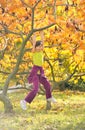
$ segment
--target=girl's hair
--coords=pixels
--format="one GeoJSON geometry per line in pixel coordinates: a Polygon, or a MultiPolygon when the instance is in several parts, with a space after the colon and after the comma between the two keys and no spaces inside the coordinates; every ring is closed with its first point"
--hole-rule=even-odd
{"type": "Polygon", "coordinates": [[[36,40],[35,48],[38,46],[40,46],[42,42],[43,41],[39,40],[37,42],[36,40]]]}

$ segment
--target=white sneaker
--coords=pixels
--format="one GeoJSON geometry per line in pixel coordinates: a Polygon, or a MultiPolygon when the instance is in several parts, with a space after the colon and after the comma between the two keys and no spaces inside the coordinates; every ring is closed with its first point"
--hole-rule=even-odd
{"type": "Polygon", "coordinates": [[[25,100],[21,100],[20,103],[20,105],[23,110],[27,110],[26,101],[25,100]]]}
{"type": "Polygon", "coordinates": [[[53,103],[56,103],[57,102],[55,98],[53,97],[49,98],[46,100],[53,103]]]}

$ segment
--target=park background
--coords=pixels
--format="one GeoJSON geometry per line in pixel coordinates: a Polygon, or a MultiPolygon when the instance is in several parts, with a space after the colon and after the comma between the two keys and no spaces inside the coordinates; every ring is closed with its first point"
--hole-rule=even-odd
{"type": "Polygon", "coordinates": [[[33,130],[84,130],[85,128],[84,119],[85,121],[85,2],[82,0],[22,0],[0,0],[0,91],[0,129],[2,130],[6,129],[7,130],[11,129],[16,130],[22,129],[33,130]],[[53,94],[57,100],[57,104],[50,104],[45,101],[44,90],[42,86],[41,86],[38,94],[36,98],[30,106],[28,106],[28,111],[22,111],[19,104],[20,101],[27,93],[33,87],[28,85],[27,77],[31,69],[32,65],[32,56],[31,52],[32,46],[32,37],[35,32],[37,36],[37,40],[40,40],[40,31],[43,31],[45,36],[44,49],[45,62],[43,66],[45,70],[45,73],[51,83],[52,89],[53,94]],[[9,89],[12,90],[9,94],[9,89]]]}

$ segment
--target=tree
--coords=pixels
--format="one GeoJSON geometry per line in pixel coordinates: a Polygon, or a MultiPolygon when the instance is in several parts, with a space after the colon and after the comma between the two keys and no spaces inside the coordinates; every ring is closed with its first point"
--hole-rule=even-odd
{"type": "Polygon", "coordinates": [[[5,112],[11,112],[13,108],[11,103],[9,99],[7,97],[7,91],[9,84],[10,81],[17,72],[22,58],[24,54],[24,49],[27,42],[30,38],[34,32],[40,31],[50,27],[54,25],[54,23],[51,24],[43,27],[41,28],[36,28],[34,22],[35,24],[35,18],[34,20],[35,15],[34,13],[36,8],[40,2],[40,0],[36,2],[34,1],[33,0],[31,4],[32,4],[34,5],[29,5],[29,3],[26,3],[22,0],[20,1],[19,2],[14,4],[14,2],[15,2],[17,1],[13,1],[11,2],[11,6],[13,2],[14,5],[12,9],[9,3],[9,5],[7,5],[6,1],[3,1],[1,4],[2,18],[4,18],[1,22],[0,24],[1,26],[1,33],[4,33],[4,35],[9,36],[9,34],[14,34],[20,37],[22,40],[21,46],[19,51],[19,55],[17,59],[16,64],[13,71],[8,76],[6,80],[4,85],[3,92],[0,96],[0,100],[4,103],[5,108],[5,112]],[[25,20],[28,20],[26,19],[30,19],[30,21],[31,25],[29,29],[29,26],[27,31],[24,26],[27,24],[29,24],[29,22],[26,22],[24,25],[25,20]],[[24,9],[24,22],[23,20],[23,16],[21,16],[20,11],[22,9],[24,9]],[[20,4],[19,12],[17,6],[19,5],[20,4]],[[12,22],[15,20],[15,21],[13,24],[12,22]],[[19,29],[18,25],[19,27],[20,25],[20,31],[19,29]],[[11,30],[12,27],[12,30],[15,30],[13,31],[11,31],[11,30]],[[22,17],[20,20],[20,16],[22,17]],[[6,8],[3,7],[6,6],[6,8]],[[9,19],[7,18],[8,16],[9,18],[9,19]],[[15,26],[12,25],[15,24],[15,26]],[[23,29],[25,31],[22,31],[23,29]],[[29,16],[30,18],[27,17],[29,16]],[[25,34],[25,39],[24,37],[25,34]],[[4,17],[5,15],[5,18],[4,17]],[[22,30],[21,29],[22,27],[22,30]]]}

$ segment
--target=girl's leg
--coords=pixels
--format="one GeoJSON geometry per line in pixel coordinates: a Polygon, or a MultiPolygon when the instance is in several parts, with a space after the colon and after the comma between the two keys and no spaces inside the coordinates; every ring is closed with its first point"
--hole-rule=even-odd
{"type": "Polygon", "coordinates": [[[46,97],[47,101],[54,103],[56,103],[56,99],[51,95],[51,87],[49,82],[46,77],[41,77],[41,75],[39,79],[40,79],[40,83],[43,84],[46,91],[46,97]]]}
{"type": "Polygon", "coordinates": [[[29,76],[28,77],[28,82],[31,83],[33,82],[33,77],[37,75],[37,72],[39,68],[37,66],[33,66],[32,70],[31,71],[29,76]]]}
{"type": "Polygon", "coordinates": [[[25,99],[26,102],[31,103],[34,98],[36,95],[38,91],[39,85],[39,77],[38,76],[34,76],[33,79],[33,88],[31,92],[29,93],[28,94],[25,99]]]}
{"type": "Polygon", "coordinates": [[[51,92],[51,87],[49,82],[46,77],[40,76],[39,78],[39,82],[43,85],[46,91],[46,99],[51,98],[52,97],[51,92]]]}

